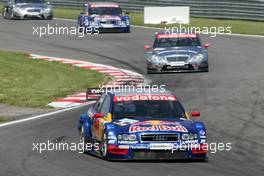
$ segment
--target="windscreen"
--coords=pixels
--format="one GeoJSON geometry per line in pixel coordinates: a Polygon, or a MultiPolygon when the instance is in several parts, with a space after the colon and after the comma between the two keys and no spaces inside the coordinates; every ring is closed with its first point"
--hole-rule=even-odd
{"type": "Polygon", "coordinates": [[[199,38],[195,37],[193,38],[163,38],[157,39],[156,37],[153,48],[176,47],[190,47],[201,46],[201,44],[199,38]]]}
{"type": "Polygon", "coordinates": [[[178,101],[159,101],[148,100],[144,101],[134,101],[114,102],[113,118],[126,118],[124,117],[135,118],[139,117],[148,118],[179,118],[184,117],[184,111],[178,101]]]}
{"type": "Polygon", "coordinates": [[[122,13],[121,8],[117,7],[98,7],[94,8],[93,7],[89,8],[89,11],[90,15],[113,15],[117,16],[121,14],[122,13]]]}

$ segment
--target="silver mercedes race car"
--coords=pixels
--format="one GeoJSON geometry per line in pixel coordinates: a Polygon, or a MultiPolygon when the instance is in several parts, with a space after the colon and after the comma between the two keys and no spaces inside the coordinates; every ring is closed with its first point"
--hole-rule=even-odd
{"type": "Polygon", "coordinates": [[[49,20],[53,19],[53,12],[52,5],[48,2],[43,1],[45,0],[4,0],[4,4],[2,12],[2,15],[4,19],[26,19],[30,18],[49,19],[49,20]]]}
{"type": "Polygon", "coordinates": [[[168,34],[164,32],[160,32],[155,35],[155,40],[152,48],[148,45],[144,46],[146,52],[147,62],[147,73],[177,72],[193,72],[202,71],[207,72],[209,71],[208,58],[208,48],[210,45],[209,43],[202,45],[200,38],[198,34],[178,33],[168,34]]]}

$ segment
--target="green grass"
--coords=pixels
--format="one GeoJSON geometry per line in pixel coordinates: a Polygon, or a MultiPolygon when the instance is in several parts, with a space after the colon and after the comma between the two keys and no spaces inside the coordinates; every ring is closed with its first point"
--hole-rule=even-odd
{"type": "Polygon", "coordinates": [[[15,120],[15,118],[9,117],[0,117],[0,124],[3,123],[4,123],[15,120]]]}
{"type": "Polygon", "coordinates": [[[77,18],[80,13],[81,12],[84,10],[80,9],[75,9],[59,8],[54,8],[54,16],[57,18],[73,19],[75,19],[77,20],[77,18]]]}
{"type": "Polygon", "coordinates": [[[106,76],[105,75],[91,70],[83,69],[66,64],[31,59],[28,55],[25,54],[9,52],[0,50],[0,103],[24,107],[45,107],[50,102],[57,99],[65,97],[74,93],[85,91],[89,87],[95,87],[110,80],[110,77],[106,76]]]}

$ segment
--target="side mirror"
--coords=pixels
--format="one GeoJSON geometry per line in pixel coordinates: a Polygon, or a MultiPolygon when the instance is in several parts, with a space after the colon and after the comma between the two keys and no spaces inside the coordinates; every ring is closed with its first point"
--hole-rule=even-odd
{"type": "Polygon", "coordinates": [[[209,43],[205,43],[203,47],[205,48],[209,48],[211,45],[209,43]]]}
{"type": "Polygon", "coordinates": [[[200,116],[200,112],[195,111],[191,113],[192,117],[196,117],[200,116]]]}
{"type": "Polygon", "coordinates": [[[151,47],[148,45],[144,45],[144,50],[146,51],[150,50],[151,47]]]}
{"type": "Polygon", "coordinates": [[[93,117],[94,118],[102,118],[104,116],[100,113],[95,113],[93,117]]]}

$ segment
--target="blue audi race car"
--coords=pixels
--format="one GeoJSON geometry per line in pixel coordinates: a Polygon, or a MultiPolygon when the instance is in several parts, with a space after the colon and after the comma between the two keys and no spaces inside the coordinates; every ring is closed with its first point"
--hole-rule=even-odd
{"type": "Polygon", "coordinates": [[[166,31],[163,31],[156,34],[154,43],[152,48],[148,45],[144,46],[146,54],[147,64],[147,73],[151,74],[151,73],[174,72],[209,72],[208,55],[208,47],[211,45],[207,43],[203,45],[202,44],[199,34],[185,32],[177,33],[166,33],[166,31]]]}
{"type": "Polygon", "coordinates": [[[130,31],[130,20],[129,16],[125,15],[122,15],[122,11],[120,7],[117,3],[109,2],[90,2],[87,4],[85,4],[85,12],[80,14],[78,17],[78,22],[79,31],[82,32],[85,30],[85,33],[90,33],[109,32],[120,32],[129,33],[130,31]]]}
{"type": "MultiPolygon", "coordinates": [[[[178,98],[168,91],[158,91],[147,93],[138,93],[138,91],[131,90],[123,92],[124,91],[106,92],[102,93],[97,102],[88,109],[87,113],[81,114],[78,126],[80,137],[80,142],[93,147],[85,152],[110,160],[160,160],[183,159],[192,159],[207,160],[208,147],[206,142],[206,130],[203,123],[192,119],[184,109],[178,98]]],[[[87,92],[87,97],[95,97],[98,93],[92,92],[96,89],[89,89],[87,92]]],[[[200,112],[192,112],[192,117],[196,116],[200,116],[200,112]]]]}

